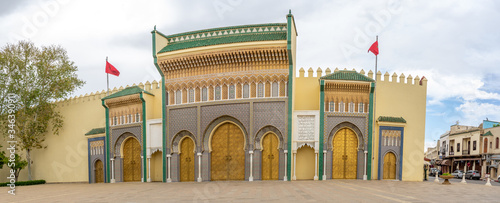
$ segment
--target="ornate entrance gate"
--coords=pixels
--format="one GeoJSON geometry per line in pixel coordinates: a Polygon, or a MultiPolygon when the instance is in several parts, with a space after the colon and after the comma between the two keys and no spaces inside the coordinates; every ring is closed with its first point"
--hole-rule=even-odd
{"type": "Polygon", "coordinates": [[[180,164],[180,181],[194,181],[194,160],[195,162],[194,155],[194,142],[189,138],[184,138],[181,143],[180,164]]]}
{"type": "Polygon", "coordinates": [[[264,139],[262,141],[262,180],[278,180],[279,172],[279,155],[278,146],[279,142],[276,136],[276,135],[270,133],[270,134],[265,135],[264,139]]]}
{"type": "Polygon", "coordinates": [[[95,172],[94,170],[95,178],[95,182],[98,183],[104,183],[104,179],[103,166],[103,162],[101,160],[97,160],[95,163],[94,168],[95,166],[95,172]]]}
{"type": "Polygon", "coordinates": [[[212,136],[211,143],[212,152],[211,153],[211,180],[244,180],[245,171],[245,167],[244,136],[241,130],[235,125],[231,123],[225,123],[218,127],[212,136]]]}
{"type": "Polygon", "coordinates": [[[141,147],[139,143],[136,139],[132,138],[128,138],[125,142],[123,146],[123,178],[124,182],[139,181],[141,180],[141,147]]]}
{"type": "Polygon", "coordinates": [[[333,166],[332,179],[356,179],[357,167],[357,150],[358,140],[356,135],[351,129],[347,128],[343,128],[336,133],[333,140],[333,166]]]}
{"type": "Polygon", "coordinates": [[[396,179],[396,157],[394,153],[390,152],[389,152],[384,156],[383,179],[396,179]]]}

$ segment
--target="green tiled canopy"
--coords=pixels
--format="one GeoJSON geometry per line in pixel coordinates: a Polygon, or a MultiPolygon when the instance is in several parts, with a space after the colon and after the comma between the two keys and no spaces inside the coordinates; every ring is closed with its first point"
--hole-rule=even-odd
{"type": "Polygon", "coordinates": [[[394,117],[384,116],[380,116],[378,119],[378,121],[385,122],[403,123],[406,123],[406,120],[402,117],[394,117]]]}
{"type": "Polygon", "coordinates": [[[168,40],[168,45],[164,47],[157,53],[162,53],[172,51],[186,49],[190,48],[233,43],[245,42],[264,41],[287,40],[287,33],[286,29],[287,24],[281,23],[272,23],[270,24],[260,24],[236,26],[217,28],[181,33],[167,36],[163,36],[168,40]]]}
{"type": "Polygon", "coordinates": [[[344,70],[340,70],[335,72],[321,77],[320,79],[327,80],[346,80],[359,81],[374,82],[374,80],[366,76],[355,71],[344,70]]]}
{"type": "Polygon", "coordinates": [[[136,94],[143,92],[154,96],[153,94],[146,91],[137,86],[133,86],[124,89],[120,91],[110,95],[103,98],[101,99],[103,100],[120,97],[123,96],[131,95],[136,94]]]}
{"type": "Polygon", "coordinates": [[[105,133],[105,128],[103,127],[101,128],[95,128],[91,130],[85,134],[86,136],[91,135],[100,134],[105,133]]]}

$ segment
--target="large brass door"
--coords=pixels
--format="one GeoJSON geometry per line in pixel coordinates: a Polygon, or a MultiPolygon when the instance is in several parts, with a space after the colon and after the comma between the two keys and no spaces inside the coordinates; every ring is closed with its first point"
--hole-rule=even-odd
{"type": "Polygon", "coordinates": [[[278,180],[279,172],[279,153],[278,146],[279,142],[277,138],[274,134],[267,134],[262,140],[262,180],[278,180]]]}
{"type": "Polygon", "coordinates": [[[94,168],[95,166],[95,172],[94,170],[95,178],[95,182],[98,183],[104,183],[104,175],[103,162],[101,160],[97,160],[95,163],[94,168]]]}
{"type": "Polygon", "coordinates": [[[357,150],[358,140],[356,135],[351,129],[345,128],[340,130],[335,134],[332,145],[333,147],[333,170],[332,175],[333,179],[356,179],[357,169],[357,150]]]}
{"type": "Polygon", "coordinates": [[[134,181],[140,181],[141,179],[141,147],[139,143],[136,139],[132,138],[125,140],[125,142],[123,148],[123,178],[125,182],[134,181]]]}
{"type": "Polygon", "coordinates": [[[194,142],[189,138],[184,138],[181,143],[180,164],[180,181],[194,181],[194,160],[195,162],[194,155],[194,142]]]}
{"type": "Polygon", "coordinates": [[[384,156],[383,179],[396,179],[396,157],[394,153],[390,152],[389,152],[384,156]]]}
{"type": "Polygon", "coordinates": [[[218,127],[212,136],[211,145],[212,149],[211,156],[211,180],[244,180],[245,170],[244,136],[241,130],[235,125],[230,123],[226,123],[218,127]]]}

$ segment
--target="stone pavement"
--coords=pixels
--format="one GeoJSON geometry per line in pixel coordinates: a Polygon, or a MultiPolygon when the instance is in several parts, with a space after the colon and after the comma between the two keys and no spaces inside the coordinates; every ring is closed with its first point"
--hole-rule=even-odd
{"type": "Polygon", "coordinates": [[[478,184],[465,184],[453,183],[449,185],[438,184],[431,181],[422,182],[381,181],[343,180],[329,180],[325,181],[295,181],[291,182],[275,181],[265,181],[245,182],[241,181],[219,182],[159,183],[127,183],[105,184],[51,184],[17,187],[15,196],[8,194],[6,187],[0,188],[0,202],[136,202],[500,202],[500,186],[494,186],[490,187],[478,184]]]}

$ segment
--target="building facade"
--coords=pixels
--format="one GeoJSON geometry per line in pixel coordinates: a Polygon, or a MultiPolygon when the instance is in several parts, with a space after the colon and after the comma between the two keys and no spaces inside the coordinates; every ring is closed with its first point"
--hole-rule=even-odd
{"type": "Polygon", "coordinates": [[[48,148],[37,150],[34,160],[47,160],[51,165],[33,165],[34,177],[53,182],[101,182],[152,181],[175,182],[182,181],[255,180],[313,180],[346,179],[422,181],[427,82],[425,78],[369,71],[317,69],[297,69],[296,64],[297,29],[292,14],[288,14],[284,23],[259,24],[216,28],[170,35],[166,35],[155,29],[152,33],[154,63],[163,80],[116,88],[107,97],[104,91],[70,99],[58,103],[67,121],[60,136],[47,136],[48,148]],[[60,149],[50,146],[63,146],[67,153],[60,153],[60,149]],[[55,172],[47,175],[43,170],[55,172]]]}

